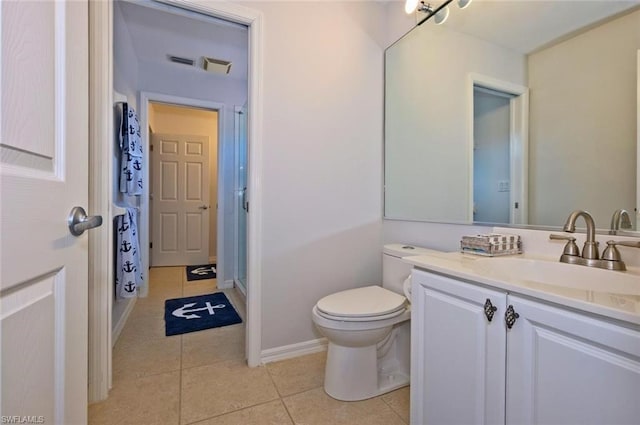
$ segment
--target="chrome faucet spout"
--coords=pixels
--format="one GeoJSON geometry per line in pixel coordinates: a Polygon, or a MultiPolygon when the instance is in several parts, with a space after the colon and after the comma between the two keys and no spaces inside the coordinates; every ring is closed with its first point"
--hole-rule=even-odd
{"type": "Polygon", "coordinates": [[[623,209],[619,209],[614,212],[612,217],[610,229],[609,234],[612,235],[616,235],[618,230],[621,228],[626,229],[630,229],[632,226],[630,216],[627,210],[623,209]]]}
{"type": "Polygon", "coordinates": [[[582,210],[574,210],[569,216],[564,226],[564,231],[571,233],[575,232],[575,224],[578,217],[583,217],[585,221],[587,230],[587,236],[582,253],[582,257],[588,259],[598,259],[599,256],[597,244],[595,241],[595,232],[596,228],[594,220],[589,212],[582,210]]]}

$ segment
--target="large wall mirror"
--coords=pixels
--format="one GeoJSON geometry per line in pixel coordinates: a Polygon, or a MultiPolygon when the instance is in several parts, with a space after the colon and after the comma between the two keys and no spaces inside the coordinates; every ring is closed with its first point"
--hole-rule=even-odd
{"type": "Polygon", "coordinates": [[[640,1],[488,1],[476,0],[462,11],[451,2],[448,20],[438,26],[432,18],[411,30],[385,52],[385,218],[453,223],[495,223],[537,227],[562,226],[571,211],[581,209],[591,212],[599,229],[608,228],[615,210],[628,210],[634,230],[638,230],[639,172],[640,140],[638,134],[640,83],[640,1]]]}

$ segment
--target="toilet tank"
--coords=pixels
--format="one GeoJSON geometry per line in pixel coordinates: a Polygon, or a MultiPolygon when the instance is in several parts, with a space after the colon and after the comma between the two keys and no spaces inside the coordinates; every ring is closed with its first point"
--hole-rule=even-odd
{"type": "Polygon", "coordinates": [[[383,287],[399,294],[403,294],[403,282],[411,273],[413,266],[402,261],[403,257],[438,253],[439,251],[403,244],[388,244],[383,247],[383,276],[382,285],[383,287]]]}

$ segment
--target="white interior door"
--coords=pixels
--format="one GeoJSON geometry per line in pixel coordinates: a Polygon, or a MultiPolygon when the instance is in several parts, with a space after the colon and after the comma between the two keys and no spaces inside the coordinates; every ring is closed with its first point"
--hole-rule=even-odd
{"type": "Polygon", "coordinates": [[[151,258],[153,266],[167,266],[207,264],[209,255],[208,246],[210,204],[209,195],[209,137],[174,134],[152,134],[152,206],[153,222],[151,258]]]}
{"type": "Polygon", "coordinates": [[[0,309],[1,381],[0,410],[3,419],[14,416],[35,418],[38,423],[85,424],[87,420],[87,342],[88,242],[86,233],[78,237],[70,235],[67,218],[73,206],[88,207],[88,7],[87,1],[55,2],[2,1],[0,5],[1,25],[1,122],[0,157],[1,195],[0,218],[1,228],[0,309]]]}

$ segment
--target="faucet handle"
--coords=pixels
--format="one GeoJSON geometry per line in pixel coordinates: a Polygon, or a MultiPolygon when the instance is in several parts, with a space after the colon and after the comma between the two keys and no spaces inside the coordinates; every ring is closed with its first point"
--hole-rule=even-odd
{"type": "Polygon", "coordinates": [[[549,239],[552,240],[564,240],[568,241],[564,248],[563,255],[576,256],[580,256],[579,249],[575,242],[576,238],[572,236],[561,235],[557,234],[550,234],[549,239]]]}
{"type": "Polygon", "coordinates": [[[611,241],[607,241],[608,248],[612,246],[615,247],[616,245],[629,247],[640,248],[640,241],[619,241],[609,240],[611,241]]]}
{"type": "Polygon", "coordinates": [[[611,240],[607,242],[607,247],[604,251],[602,255],[602,260],[607,261],[613,262],[617,262],[615,270],[619,270],[623,271],[626,270],[625,264],[622,260],[621,255],[619,251],[616,247],[616,245],[631,247],[640,248],[640,242],[624,241],[617,241],[611,240]]]}

